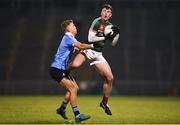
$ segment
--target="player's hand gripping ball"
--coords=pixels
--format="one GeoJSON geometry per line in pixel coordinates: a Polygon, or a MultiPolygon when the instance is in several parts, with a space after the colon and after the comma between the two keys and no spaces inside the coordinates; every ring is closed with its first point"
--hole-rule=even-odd
{"type": "Polygon", "coordinates": [[[113,25],[109,25],[105,27],[104,32],[104,36],[106,37],[108,35],[113,35],[113,28],[112,30],[113,25]]]}

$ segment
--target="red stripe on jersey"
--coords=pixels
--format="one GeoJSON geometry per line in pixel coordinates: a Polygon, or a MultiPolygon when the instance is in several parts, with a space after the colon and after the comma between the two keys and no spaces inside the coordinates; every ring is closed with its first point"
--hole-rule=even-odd
{"type": "Polygon", "coordinates": [[[96,33],[98,31],[95,29],[91,29],[89,30],[96,33]]]}

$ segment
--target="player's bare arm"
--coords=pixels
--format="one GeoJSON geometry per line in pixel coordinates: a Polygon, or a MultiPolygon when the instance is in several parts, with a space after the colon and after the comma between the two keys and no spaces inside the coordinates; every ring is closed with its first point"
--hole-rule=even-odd
{"type": "Polygon", "coordinates": [[[93,44],[84,44],[78,41],[77,41],[74,46],[75,47],[81,50],[88,49],[89,49],[93,48],[93,44]]]}

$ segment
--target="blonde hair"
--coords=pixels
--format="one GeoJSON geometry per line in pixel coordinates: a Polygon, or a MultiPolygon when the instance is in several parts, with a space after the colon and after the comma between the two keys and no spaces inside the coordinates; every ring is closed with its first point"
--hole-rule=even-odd
{"type": "Polygon", "coordinates": [[[63,32],[67,32],[66,31],[67,26],[71,23],[73,23],[73,20],[69,19],[64,21],[61,23],[61,29],[63,32]]]}

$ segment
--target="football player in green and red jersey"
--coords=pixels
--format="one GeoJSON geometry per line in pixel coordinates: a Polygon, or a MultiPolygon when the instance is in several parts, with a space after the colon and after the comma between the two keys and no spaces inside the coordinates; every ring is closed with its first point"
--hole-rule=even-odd
{"type": "Polygon", "coordinates": [[[112,26],[113,34],[104,35],[104,30],[106,26],[111,25],[112,25],[109,21],[112,15],[112,8],[110,5],[106,4],[102,6],[101,12],[101,16],[97,18],[93,21],[91,26],[89,30],[88,38],[88,42],[93,43],[95,42],[100,44],[98,46],[94,48],[81,51],[74,59],[69,67],[69,71],[80,66],[88,59],[90,63],[90,66],[93,66],[99,73],[104,79],[103,92],[103,98],[101,102],[100,103],[100,107],[102,107],[107,115],[112,115],[110,108],[108,105],[108,101],[112,87],[113,79],[113,75],[110,67],[108,63],[104,57],[103,58],[102,52],[104,45],[106,42],[111,41],[112,43],[116,43],[119,37],[119,32],[120,32],[118,27],[112,26]]]}

